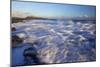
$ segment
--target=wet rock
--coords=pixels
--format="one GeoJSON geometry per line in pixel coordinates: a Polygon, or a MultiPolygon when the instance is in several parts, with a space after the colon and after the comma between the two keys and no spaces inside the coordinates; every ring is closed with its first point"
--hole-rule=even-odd
{"type": "Polygon", "coordinates": [[[16,31],[16,28],[14,27],[11,28],[12,31],[16,31]]]}
{"type": "Polygon", "coordinates": [[[25,62],[27,62],[24,64],[34,64],[32,63],[36,64],[39,64],[40,62],[40,61],[37,55],[38,55],[38,54],[35,48],[34,47],[30,47],[30,48],[25,49],[23,54],[25,62]]]}
{"type": "Polygon", "coordinates": [[[12,47],[13,47],[22,46],[18,44],[22,44],[23,43],[23,39],[22,39],[15,35],[16,36],[12,36],[12,47]]]}

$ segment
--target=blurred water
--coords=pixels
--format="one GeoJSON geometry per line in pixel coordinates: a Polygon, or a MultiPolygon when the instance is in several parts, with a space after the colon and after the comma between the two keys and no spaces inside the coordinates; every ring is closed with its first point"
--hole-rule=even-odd
{"type": "MultiPolygon", "coordinates": [[[[35,48],[38,54],[39,61],[42,63],[58,63],[73,62],[90,61],[95,61],[96,59],[96,42],[95,25],[95,21],[84,21],[63,20],[30,20],[30,21],[23,23],[13,23],[12,26],[16,28],[16,31],[12,32],[12,35],[16,35],[22,38],[23,38],[23,46],[14,48],[12,48],[12,65],[26,65],[24,60],[23,51],[28,48],[31,47],[32,47],[35,48]],[[30,45],[31,43],[31,46],[30,45]]],[[[28,64],[36,64],[31,62],[31,63],[28,64]]]]}

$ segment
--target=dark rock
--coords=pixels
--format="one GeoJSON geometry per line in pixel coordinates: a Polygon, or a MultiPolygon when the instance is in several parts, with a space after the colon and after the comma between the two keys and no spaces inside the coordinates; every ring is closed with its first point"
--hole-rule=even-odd
{"type": "Polygon", "coordinates": [[[16,36],[12,36],[12,47],[20,46],[17,44],[19,44],[23,43],[23,39],[22,39],[15,35],[16,36]]]}
{"type": "Polygon", "coordinates": [[[16,28],[14,27],[11,28],[12,31],[16,31],[16,28]]]}
{"type": "Polygon", "coordinates": [[[30,47],[30,48],[25,49],[23,54],[25,62],[27,62],[24,64],[30,64],[35,63],[36,64],[40,64],[40,61],[38,57],[37,56],[38,54],[35,48],[34,47],[30,47]],[[31,61],[33,62],[30,62],[31,61]]]}

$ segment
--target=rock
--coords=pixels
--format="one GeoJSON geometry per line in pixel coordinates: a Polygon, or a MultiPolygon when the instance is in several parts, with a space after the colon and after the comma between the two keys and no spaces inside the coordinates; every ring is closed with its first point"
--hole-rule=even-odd
{"type": "Polygon", "coordinates": [[[24,59],[26,62],[26,64],[30,63],[29,64],[35,63],[36,64],[40,64],[40,61],[38,57],[37,56],[38,54],[34,47],[30,47],[30,48],[25,49],[23,54],[24,58],[24,59]],[[31,61],[33,62],[30,62],[31,61]]]}
{"type": "Polygon", "coordinates": [[[22,39],[15,35],[16,36],[12,36],[12,47],[20,46],[17,44],[22,44],[23,43],[23,39],[22,39]]]}
{"type": "Polygon", "coordinates": [[[14,27],[11,28],[12,31],[16,31],[16,28],[14,27]]]}
{"type": "Polygon", "coordinates": [[[37,53],[36,50],[32,47],[25,49],[23,54],[24,56],[28,56],[32,57],[36,56],[37,53]]]}

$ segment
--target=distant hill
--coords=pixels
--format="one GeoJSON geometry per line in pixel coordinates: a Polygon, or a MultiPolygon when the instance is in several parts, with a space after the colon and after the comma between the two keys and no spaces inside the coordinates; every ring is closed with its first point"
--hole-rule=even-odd
{"type": "Polygon", "coordinates": [[[14,17],[10,18],[12,19],[12,23],[22,22],[25,18],[14,17]]]}
{"type": "Polygon", "coordinates": [[[12,23],[16,23],[21,22],[24,20],[28,20],[37,19],[50,20],[57,20],[55,19],[48,18],[36,17],[32,16],[28,16],[24,18],[18,17],[12,17],[11,20],[12,18],[12,23]]]}
{"type": "Polygon", "coordinates": [[[82,17],[81,18],[79,17],[69,18],[71,19],[67,18],[62,18],[64,19],[60,18],[50,18],[38,17],[32,16],[28,16],[24,18],[18,17],[12,17],[12,23],[16,23],[21,22],[24,20],[28,20],[37,19],[50,20],[54,20],[61,19],[59,20],[63,19],[61,20],[67,20],[80,21],[88,21],[86,20],[90,21],[88,20],[96,21],[96,18],[92,18],[82,17]]]}

